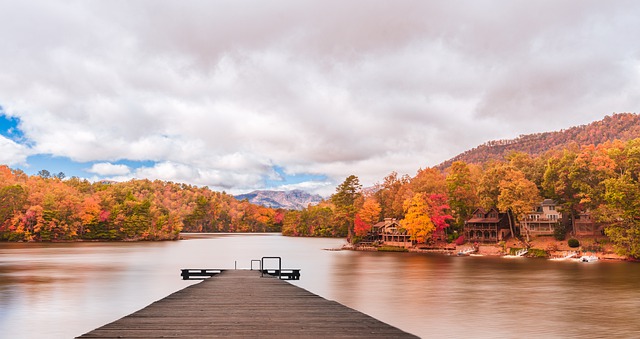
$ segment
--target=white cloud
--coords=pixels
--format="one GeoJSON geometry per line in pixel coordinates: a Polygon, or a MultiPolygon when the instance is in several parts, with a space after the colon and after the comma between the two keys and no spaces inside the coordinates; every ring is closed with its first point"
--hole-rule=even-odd
{"type": "Polygon", "coordinates": [[[26,164],[26,161],[29,154],[29,149],[26,147],[2,136],[0,136],[0,164],[13,165],[21,165],[26,164]]]}
{"type": "Polygon", "coordinates": [[[128,166],[120,164],[113,164],[108,162],[106,163],[97,163],[92,165],[90,169],[87,169],[87,172],[96,174],[102,176],[109,176],[120,175],[118,176],[126,175],[130,173],[130,169],[128,166]]]}
{"type": "MultiPolygon", "coordinates": [[[[640,74],[637,69],[640,50],[632,32],[640,31],[640,5],[634,2],[509,2],[485,1],[441,2],[399,1],[394,2],[244,1],[37,2],[3,1],[0,8],[4,18],[0,23],[0,104],[8,115],[20,118],[20,128],[33,146],[32,152],[103,164],[106,168],[92,168],[94,174],[118,177],[145,177],[219,187],[227,190],[261,188],[276,165],[291,173],[325,174],[333,185],[353,173],[367,186],[391,172],[414,174],[419,167],[433,166],[461,152],[486,141],[584,124],[614,112],[633,111],[640,103],[640,74]],[[156,162],[155,166],[126,172],[112,163],[122,159],[156,162]]],[[[3,140],[10,161],[25,161],[25,149],[3,140]]]]}
{"type": "Polygon", "coordinates": [[[318,194],[326,198],[328,198],[331,194],[335,193],[336,183],[329,181],[308,181],[295,184],[290,184],[279,186],[272,189],[279,190],[287,191],[296,190],[302,190],[314,194],[318,194]]]}

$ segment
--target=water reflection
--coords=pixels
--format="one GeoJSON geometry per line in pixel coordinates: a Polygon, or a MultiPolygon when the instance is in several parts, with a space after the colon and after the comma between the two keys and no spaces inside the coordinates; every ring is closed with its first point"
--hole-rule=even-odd
{"type": "Polygon", "coordinates": [[[637,285],[640,272],[638,265],[626,263],[599,263],[595,265],[572,262],[558,263],[533,259],[508,260],[501,258],[450,257],[395,253],[353,253],[353,255],[341,257],[336,267],[340,272],[335,280],[336,298],[347,305],[389,322],[418,335],[439,338],[472,336],[484,338],[524,336],[545,338],[554,337],[637,337],[640,333],[640,326],[634,318],[640,307],[640,293],[637,285]]]}
{"type": "Polygon", "coordinates": [[[640,336],[640,325],[635,318],[640,306],[640,265],[620,262],[576,263],[529,259],[512,260],[487,257],[452,257],[406,253],[327,251],[322,249],[339,247],[343,241],[339,239],[311,239],[289,238],[271,234],[255,235],[193,235],[186,241],[150,243],[0,244],[0,327],[4,338],[67,338],[76,336],[126,315],[194,282],[179,280],[179,268],[249,268],[251,260],[267,256],[281,256],[285,267],[302,269],[302,279],[293,283],[329,299],[334,300],[415,334],[425,337],[444,338],[472,336],[482,338],[509,337],[611,337],[627,338],[640,336]]]}

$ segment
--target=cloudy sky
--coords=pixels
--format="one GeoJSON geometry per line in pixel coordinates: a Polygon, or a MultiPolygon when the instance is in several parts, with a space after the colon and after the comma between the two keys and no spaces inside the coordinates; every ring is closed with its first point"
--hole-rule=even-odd
{"type": "Polygon", "coordinates": [[[146,178],[186,182],[238,194],[256,189],[303,189],[329,195],[347,175],[356,174],[364,185],[371,185],[392,171],[413,176],[419,168],[430,167],[486,141],[561,129],[594,121],[616,112],[638,112],[640,94],[640,1],[479,1],[372,1],[277,1],[273,0],[181,1],[51,1],[0,1],[0,162],[33,174],[42,169],[92,180],[146,178]]]}

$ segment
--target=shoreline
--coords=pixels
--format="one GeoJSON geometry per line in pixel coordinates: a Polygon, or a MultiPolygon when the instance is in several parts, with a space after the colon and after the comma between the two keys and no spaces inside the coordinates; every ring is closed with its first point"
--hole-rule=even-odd
{"type": "MultiPolygon", "coordinates": [[[[553,241],[553,246],[548,245],[543,249],[535,240],[531,242],[537,245],[527,247],[523,244],[518,244],[519,241],[511,239],[508,243],[502,244],[478,244],[475,251],[461,255],[466,256],[509,257],[515,257],[513,254],[519,250],[526,248],[529,252],[521,257],[526,258],[557,259],[566,257],[571,252],[575,252],[575,259],[579,258],[583,256],[594,255],[600,260],[605,261],[615,261],[640,262],[639,260],[616,254],[613,250],[608,248],[600,251],[594,251],[580,247],[576,248],[570,248],[565,241],[553,241]],[[565,243],[561,246],[558,246],[560,243],[565,243]]],[[[388,252],[403,252],[420,253],[453,256],[457,256],[464,251],[473,248],[473,244],[468,244],[453,246],[450,244],[442,244],[426,248],[422,248],[415,246],[407,248],[388,246],[385,245],[383,250],[380,250],[381,246],[376,246],[372,245],[362,246],[347,244],[343,245],[341,249],[331,249],[335,250],[373,251],[388,252]]],[[[543,239],[542,244],[549,243],[548,239],[543,239]]]]}

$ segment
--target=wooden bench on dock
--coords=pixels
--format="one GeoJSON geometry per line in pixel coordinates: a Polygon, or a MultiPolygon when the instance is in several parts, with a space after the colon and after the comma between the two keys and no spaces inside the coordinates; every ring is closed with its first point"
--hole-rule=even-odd
{"type": "Polygon", "coordinates": [[[214,276],[221,273],[224,270],[218,269],[181,269],[181,275],[183,280],[200,280],[214,276]]]}

